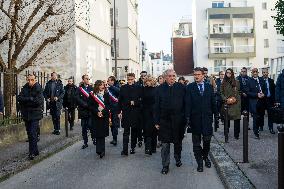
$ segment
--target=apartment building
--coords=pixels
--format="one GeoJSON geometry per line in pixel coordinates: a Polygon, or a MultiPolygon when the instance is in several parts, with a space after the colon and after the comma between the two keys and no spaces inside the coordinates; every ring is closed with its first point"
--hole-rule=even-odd
{"type": "Polygon", "coordinates": [[[238,73],[242,67],[256,67],[258,68],[269,67],[273,64],[273,60],[284,55],[283,46],[281,43],[283,36],[279,35],[274,27],[275,22],[271,16],[276,15],[273,10],[276,0],[225,0],[221,1],[211,0],[205,0],[200,4],[198,0],[194,0],[193,5],[193,38],[194,58],[195,66],[208,67],[210,73],[215,74],[227,68],[232,68],[238,73]]]}
{"type": "Polygon", "coordinates": [[[140,59],[139,55],[140,53],[140,38],[138,30],[138,0],[115,0],[115,16],[114,13],[114,0],[111,0],[112,5],[110,17],[111,18],[112,34],[112,57],[113,61],[112,68],[114,73],[114,66],[115,68],[114,61],[114,24],[116,24],[116,33],[117,37],[116,40],[117,62],[117,67],[118,79],[124,79],[129,72],[134,73],[138,76],[141,70],[140,59]],[[115,17],[116,23],[114,23],[114,15],[115,17]]]}
{"type": "Polygon", "coordinates": [[[164,54],[164,52],[162,51],[155,53],[150,53],[151,61],[151,69],[150,74],[157,78],[157,77],[161,75],[168,69],[173,69],[172,56],[168,54],[164,54]]]}

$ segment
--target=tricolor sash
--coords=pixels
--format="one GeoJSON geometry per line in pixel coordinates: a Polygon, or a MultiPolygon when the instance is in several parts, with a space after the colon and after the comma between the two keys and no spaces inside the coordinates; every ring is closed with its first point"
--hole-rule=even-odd
{"type": "Polygon", "coordinates": [[[117,103],[118,102],[118,98],[117,98],[112,94],[110,90],[108,91],[109,93],[109,95],[112,101],[117,103]]]}
{"type": "Polygon", "coordinates": [[[91,97],[104,109],[105,109],[105,105],[103,100],[96,95],[92,93],[94,92],[90,92],[91,97]]]}
{"type": "Polygon", "coordinates": [[[88,98],[89,97],[89,93],[84,89],[85,88],[79,87],[79,89],[82,93],[84,96],[88,98]]]}

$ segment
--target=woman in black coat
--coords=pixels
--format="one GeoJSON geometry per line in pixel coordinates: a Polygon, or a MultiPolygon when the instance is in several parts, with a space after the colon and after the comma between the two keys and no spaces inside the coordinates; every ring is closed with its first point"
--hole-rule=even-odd
{"type": "Polygon", "coordinates": [[[155,91],[156,81],[153,77],[149,76],[148,75],[146,79],[145,80],[142,97],[142,103],[143,111],[142,109],[143,123],[143,127],[145,142],[145,154],[151,155],[156,152],[157,138],[157,131],[155,127],[153,115],[155,100],[155,91]]]}
{"type": "Polygon", "coordinates": [[[88,101],[88,105],[90,112],[91,119],[91,123],[95,129],[96,146],[96,153],[100,156],[98,157],[103,158],[105,154],[105,139],[109,134],[109,112],[110,100],[109,95],[105,90],[105,85],[103,81],[99,80],[98,79],[95,83],[94,87],[94,91],[90,93],[88,101]]]}

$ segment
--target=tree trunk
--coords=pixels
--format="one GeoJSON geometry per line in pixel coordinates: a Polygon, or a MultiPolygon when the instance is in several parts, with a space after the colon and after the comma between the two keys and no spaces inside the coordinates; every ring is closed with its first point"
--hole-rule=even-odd
{"type": "Polygon", "coordinates": [[[14,72],[10,69],[6,69],[4,75],[4,87],[3,92],[4,98],[5,116],[11,117],[12,116],[16,114],[16,92],[15,94],[16,88],[16,81],[14,72]]]}

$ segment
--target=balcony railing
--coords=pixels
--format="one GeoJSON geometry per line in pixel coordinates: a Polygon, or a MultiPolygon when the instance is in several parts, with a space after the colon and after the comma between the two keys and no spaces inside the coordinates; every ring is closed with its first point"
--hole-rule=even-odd
{"type": "Polygon", "coordinates": [[[235,52],[238,53],[246,53],[255,52],[255,48],[254,45],[238,45],[240,46],[235,46],[235,52]]]}
{"type": "Polygon", "coordinates": [[[254,33],[254,28],[251,26],[236,26],[233,28],[233,32],[236,33],[254,33]]]}
{"type": "Polygon", "coordinates": [[[213,27],[212,33],[215,34],[219,34],[230,33],[230,28],[232,27],[228,26],[220,26],[218,27],[213,27]]]}
{"type": "Polygon", "coordinates": [[[232,51],[232,47],[230,46],[214,46],[212,47],[211,48],[211,53],[218,54],[227,53],[231,53],[232,51]]]}
{"type": "Polygon", "coordinates": [[[231,1],[226,5],[229,7],[247,7],[247,1],[243,0],[242,2],[241,0],[239,1],[235,0],[237,1],[231,1]]]}

